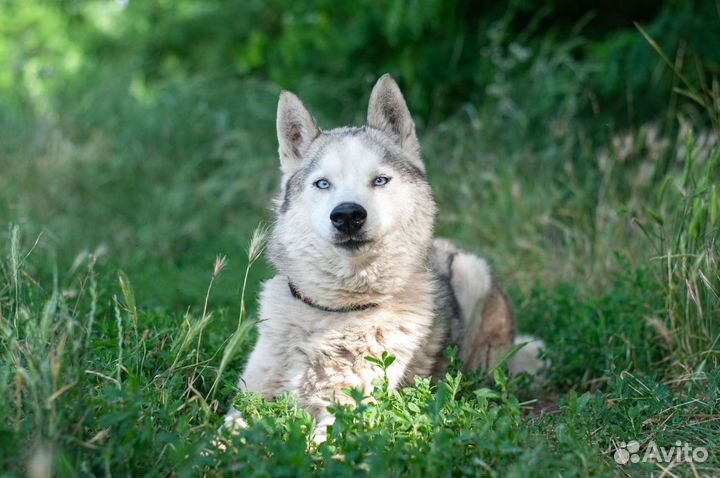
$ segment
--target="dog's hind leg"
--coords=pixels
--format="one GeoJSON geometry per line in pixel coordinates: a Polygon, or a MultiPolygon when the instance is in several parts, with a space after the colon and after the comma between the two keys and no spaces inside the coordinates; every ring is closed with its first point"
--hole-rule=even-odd
{"type": "Polygon", "coordinates": [[[516,322],[512,304],[493,276],[491,267],[484,259],[455,247],[447,241],[437,239],[434,244],[435,248],[435,264],[442,258],[445,263],[444,273],[449,279],[449,284],[458,309],[460,330],[453,334],[459,347],[458,357],[463,361],[465,370],[487,369],[495,365],[514,344],[527,344],[508,360],[509,371],[513,374],[524,372],[536,375],[545,364],[540,355],[540,351],[544,346],[543,342],[530,336],[516,336],[516,322]]]}
{"type": "Polygon", "coordinates": [[[509,299],[494,279],[489,265],[480,257],[458,250],[450,264],[451,274],[450,284],[457,300],[464,330],[459,341],[459,358],[463,360],[466,370],[487,369],[496,364],[509,349],[511,345],[526,344],[508,360],[508,369],[512,375],[524,372],[537,376],[541,368],[546,365],[540,354],[545,345],[541,340],[525,335],[516,335],[515,315],[509,299]]]}
{"type": "Polygon", "coordinates": [[[466,370],[490,368],[505,353],[512,343],[515,325],[512,307],[502,291],[495,283],[491,268],[484,259],[460,249],[444,239],[434,239],[432,255],[432,265],[441,280],[446,283],[453,320],[449,322],[451,344],[458,345],[458,358],[463,361],[466,370]]]}
{"type": "Polygon", "coordinates": [[[473,254],[458,250],[451,256],[450,271],[450,284],[458,306],[462,325],[459,341],[459,358],[464,362],[466,370],[487,369],[495,364],[507,351],[512,344],[515,331],[515,321],[512,305],[502,290],[495,282],[492,276],[492,270],[485,260],[473,254]]]}
{"type": "Polygon", "coordinates": [[[513,344],[527,344],[508,361],[508,368],[512,374],[526,372],[535,375],[544,364],[539,352],[544,345],[542,341],[526,336],[515,336],[516,324],[512,304],[494,278],[491,267],[483,258],[459,249],[445,239],[434,239],[431,263],[440,280],[446,282],[454,319],[449,322],[451,343],[458,346],[458,358],[463,361],[465,370],[488,369],[498,362],[513,344]]]}

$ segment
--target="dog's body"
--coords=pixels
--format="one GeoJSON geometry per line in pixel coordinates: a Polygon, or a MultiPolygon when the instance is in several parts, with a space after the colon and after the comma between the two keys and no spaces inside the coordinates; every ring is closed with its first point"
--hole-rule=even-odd
{"type": "MultiPolygon", "coordinates": [[[[268,399],[286,392],[296,394],[299,404],[318,419],[317,439],[321,440],[332,418],[325,408],[334,401],[349,402],[343,388],[359,388],[368,396],[374,380],[383,376],[382,370],[365,359],[387,352],[397,358],[387,371],[390,388],[413,383],[415,376],[431,377],[442,373],[447,364],[442,350],[454,344],[467,369],[489,367],[508,350],[514,339],[515,326],[512,308],[484,260],[432,236],[436,209],[422,162],[412,119],[397,84],[387,75],[380,79],[371,94],[367,126],[322,132],[296,96],[283,92],[278,107],[278,135],[283,187],[277,203],[277,218],[269,242],[269,257],[279,274],[264,284],[260,300],[259,338],[238,384],[242,390],[258,392],[268,399]]],[[[228,414],[228,425],[240,420],[238,411],[228,414]]]]}

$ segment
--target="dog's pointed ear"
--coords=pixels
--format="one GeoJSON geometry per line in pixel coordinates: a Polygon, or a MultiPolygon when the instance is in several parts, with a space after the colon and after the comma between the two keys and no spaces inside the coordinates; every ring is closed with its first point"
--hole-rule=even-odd
{"type": "Polygon", "coordinates": [[[314,139],[320,134],[320,130],[315,120],[300,99],[293,93],[286,91],[282,91],[279,98],[276,122],[277,134],[279,145],[279,154],[281,165],[281,169],[284,174],[290,174],[298,168],[308,148],[314,139]]]}
{"type": "Polygon", "coordinates": [[[415,156],[419,155],[420,147],[415,130],[415,126],[408,108],[398,85],[389,74],[385,74],[378,80],[373,89],[370,98],[367,119],[368,125],[384,132],[400,144],[401,148],[409,154],[415,156]]]}

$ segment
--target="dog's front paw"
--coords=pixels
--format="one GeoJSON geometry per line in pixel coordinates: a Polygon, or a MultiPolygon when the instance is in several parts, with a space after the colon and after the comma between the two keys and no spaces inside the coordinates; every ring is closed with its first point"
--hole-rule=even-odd
{"type": "MultiPolygon", "coordinates": [[[[221,437],[225,429],[228,430],[231,436],[236,436],[239,430],[246,428],[249,426],[239,411],[231,407],[224,418],[224,424],[218,431],[218,436],[211,441],[213,449],[224,453],[227,449],[227,444],[221,437]]],[[[203,453],[204,456],[209,456],[212,452],[206,449],[203,453]]]]}
{"type": "Polygon", "coordinates": [[[327,426],[319,427],[316,427],[312,436],[312,441],[316,444],[314,445],[319,445],[327,441],[327,426]]]}
{"type": "Polygon", "coordinates": [[[229,430],[235,434],[237,433],[237,430],[247,428],[248,424],[245,420],[242,415],[239,411],[232,407],[227,413],[224,418],[224,423],[223,427],[229,430]]]}
{"type": "Polygon", "coordinates": [[[335,421],[335,417],[330,414],[326,414],[318,417],[312,438],[312,440],[316,446],[327,441],[328,427],[332,425],[335,421]]]}

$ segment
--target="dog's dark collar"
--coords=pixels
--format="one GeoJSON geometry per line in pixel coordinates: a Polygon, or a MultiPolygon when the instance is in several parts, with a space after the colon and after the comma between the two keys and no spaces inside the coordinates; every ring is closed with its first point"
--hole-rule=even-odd
{"type": "Polygon", "coordinates": [[[293,297],[314,308],[327,312],[335,312],[342,313],[362,311],[372,308],[377,307],[378,304],[374,303],[361,304],[338,308],[331,308],[318,304],[308,297],[303,294],[290,282],[288,282],[289,289],[293,297]]]}

